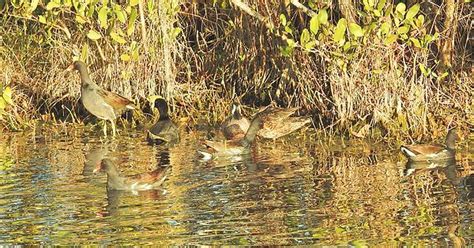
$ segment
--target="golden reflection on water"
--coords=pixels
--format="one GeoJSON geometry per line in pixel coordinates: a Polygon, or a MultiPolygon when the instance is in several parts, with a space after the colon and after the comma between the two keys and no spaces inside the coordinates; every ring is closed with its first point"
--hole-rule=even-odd
{"type": "Polygon", "coordinates": [[[360,141],[323,141],[313,136],[293,136],[278,142],[268,141],[259,144],[251,155],[203,162],[196,152],[205,133],[183,133],[181,142],[173,147],[149,146],[141,132],[122,132],[117,139],[100,137],[100,133],[76,127],[71,127],[34,133],[0,134],[0,244],[134,244],[177,245],[187,244],[206,245],[240,244],[257,245],[337,244],[344,245],[407,245],[428,244],[461,247],[472,243],[472,213],[473,177],[471,147],[464,145],[457,155],[457,161],[435,164],[406,164],[396,147],[360,141]],[[106,190],[106,175],[92,173],[93,168],[103,158],[112,158],[123,175],[130,175],[152,170],[159,166],[170,166],[167,179],[160,190],[133,193],[106,190]]]}

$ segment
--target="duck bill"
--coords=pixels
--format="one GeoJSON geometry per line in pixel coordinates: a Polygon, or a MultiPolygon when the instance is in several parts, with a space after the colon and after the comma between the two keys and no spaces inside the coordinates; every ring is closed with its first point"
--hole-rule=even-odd
{"type": "Polygon", "coordinates": [[[96,166],[93,171],[93,173],[96,173],[100,171],[101,169],[101,163],[99,162],[96,166]]]}
{"type": "Polygon", "coordinates": [[[66,68],[66,71],[70,72],[71,71],[74,69],[74,64],[72,64],[66,68]]]}

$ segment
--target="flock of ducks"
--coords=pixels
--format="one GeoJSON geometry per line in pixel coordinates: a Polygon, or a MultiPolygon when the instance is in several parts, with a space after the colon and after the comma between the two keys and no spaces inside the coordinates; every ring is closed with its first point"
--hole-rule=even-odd
{"type": "MultiPolygon", "coordinates": [[[[310,117],[291,117],[299,108],[289,108],[265,107],[260,109],[250,120],[243,116],[240,104],[235,101],[231,107],[231,114],[220,126],[225,140],[204,140],[205,150],[199,151],[205,160],[220,156],[228,157],[250,153],[252,145],[257,136],[268,139],[277,139],[303,127],[311,122],[310,117]]],[[[104,135],[107,135],[107,121],[111,122],[113,135],[116,135],[115,121],[124,111],[136,109],[132,101],[115,93],[103,89],[91,80],[86,63],[76,60],[67,70],[78,70],[81,80],[81,101],[88,112],[100,119],[104,120],[104,135]]],[[[97,166],[94,172],[105,172],[107,176],[107,183],[109,188],[117,190],[126,190],[137,191],[154,189],[160,186],[164,180],[167,167],[159,168],[154,171],[126,177],[121,176],[113,162],[109,159],[103,159],[97,166]]],[[[410,162],[432,162],[453,159],[455,155],[455,141],[457,136],[454,128],[448,131],[445,145],[432,145],[422,144],[401,146],[401,152],[407,157],[410,162]]],[[[160,97],[155,100],[154,105],[158,110],[160,114],[158,121],[147,131],[147,140],[152,144],[175,143],[179,142],[179,131],[177,125],[170,119],[167,101],[160,97]]]]}

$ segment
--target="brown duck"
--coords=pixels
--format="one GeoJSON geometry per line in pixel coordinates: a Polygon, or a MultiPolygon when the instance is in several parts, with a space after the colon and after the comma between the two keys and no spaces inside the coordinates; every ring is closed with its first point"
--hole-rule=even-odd
{"type": "Polygon", "coordinates": [[[262,128],[258,133],[259,136],[268,139],[277,139],[284,136],[289,134],[303,127],[309,123],[311,123],[311,119],[307,117],[291,117],[299,108],[288,108],[268,107],[268,116],[262,128]]]}
{"type": "Polygon", "coordinates": [[[153,171],[125,177],[121,176],[114,163],[109,159],[103,159],[94,170],[94,173],[101,172],[105,172],[107,175],[107,185],[109,189],[116,190],[132,191],[132,192],[148,190],[152,190],[158,188],[163,182],[166,178],[166,172],[169,167],[161,167],[153,171]]]}
{"type": "Polygon", "coordinates": [[[401,151],[410,161],[419,162],[433,161],[446,160],[451,159],[455,157],[455,143],[457,136],[455,128],[449,130],[447,135],[446,140],[444,145],[439,144],[431,145],[426,144],[404,145],[400,147],[401,151]]]}
{"type": "Polygon", "coordinates": [[[263,124],[267,117],[268,112],[265,110],[256,114],[250,123],[250,125],[245,134],[243,138],[239,139],[228,140],[220,141],[215,141],[207,140],[203,142],[209,150],[207,152],[199,151],[204,157],[205,160],[209,159],[213,157],[226,157],[247,154],[251,152],[251,147],[254,141],[259,130],[262,128],[263,124]]]}
{"type": "Polygon", "coordinates": [[[79,61],[75,61],[67,70],[75,70],[79,71],[81,82],[81,100],[86,110],[98,118],[104,120],[104,135],[107,135],[106,121],[108,120],[112,123],[113,137],[116,134],[115,119],[122,114],[122,112],[128,109],[135,109],[133,102],[126,98],[113,92],[107,91],[101,88],[95,83],[92,81],[88,72],[87,65],[83,62],[79,61]]]}
{"type": "MultiPolygon", "coordinates": [[[[266,117],[262,127],[258,132],[258,136],[268,139],[277,139],[293,132],[303,127],[312,121],[307,117],[291,117],[299,108],[281,108],[269,106],[266,106],[259,111],[266,111],[266,117]]],[[[241,113],[241,109],[239,104],[234,102],[232,106],[232,115],[226,119],[221,128],[225,137],[229,140],[240,139],[245,135],[250,123],[241,113]]]]}
{"type": "Polygon", "coordinates": [[[233,102],[231,109],[231,115],[225,120],[221,126],[221,129],[226,139],[230,140],[235,139],[242,139],[245,135],[250,126],[250,122],[247,118],[242,115],[241,108],[240,104],[237,102],[233,102]]]}

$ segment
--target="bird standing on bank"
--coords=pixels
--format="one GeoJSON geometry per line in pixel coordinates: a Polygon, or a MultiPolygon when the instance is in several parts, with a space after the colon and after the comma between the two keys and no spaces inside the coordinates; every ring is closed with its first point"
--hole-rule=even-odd
{"type": "Polygon", "coordinates": [[[119,116],[126,110],[133,110],[135,107],[132,101],[122,96],[112,92],[104,90],[91,80],[86,64],[80,61],[76,61],[67,69],[68,71],[75,70],[79,71],[81,82],[81,101],[88,112],[100,119],[104,120],[104,135],[107,136],[107,126],[106,121],[108,120],[112,123],[113,136],[117,135],[116,134],[115,119],[119,116]]]}

